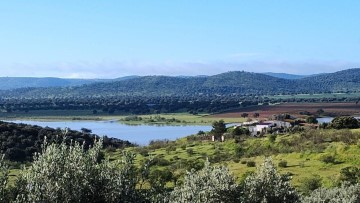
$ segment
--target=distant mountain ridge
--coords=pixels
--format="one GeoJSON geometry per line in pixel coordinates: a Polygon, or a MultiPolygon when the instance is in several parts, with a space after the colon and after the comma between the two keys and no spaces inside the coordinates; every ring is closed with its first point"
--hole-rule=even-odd
{"type": "MultiPolygon", "coordinates": [[[[113,79],[70,79],[66,78],[46,77],[0,77],[0,90],[8,90],[22,88],[32,88],[45,87],[43,88],[52,87],[63,87],[78,86],[95,83],[102,82],[111,82],[127,80],[132,79],[139,78],[142,76],[132,75],[130,76],[126,76],[113,79]]],[[[314,75],[298,75],[283,73],[278,73],[268,72],[263,74],[271,76],[278,78],[287,79],[300,79],[313,76],[314,75]]],[[[210,76],[204,75],[190,76],[180,75],[182,76],[175,76],[173,77],[186,78],[205,78],[210,76]]]]}
{"type": "Polygon", "coordinates": [[[286,79],[301,79],[307,77],[311,77],[311,75],[297,75],[295,74],[281,73],[267,72],[262,74],[268,75],[274,77],[286,79]]]}
{"type": "Polygon", "coordinates": [[[27,97],[31,98],[35,97],[40,98],[47,97],[85,97],[132,96],[152,97],[171,96],[185,96],[208,95],[258,95],[281,94],[312,93],[360,91],[360,69],[349,69],[332,73],[310,76],[298,79],[287,79],[270,76],[265,74],[240,71],[233,71],[211,76],[191,77],[153,76],[134,76],[129,78],[109,80],[87,83],[80,86],[64,87],[32,88],[25,88],[8,91],[1,91],[0,96],[5,97],[27,97]]]}
{"type": "Polygon", "coordinates": [[[34,88],[45,87],[43,88],[52,87],[59,87],[80,86],[86,84],[88,84],[100,82],[106,82],[119,81],[136,78],[140,76],[124,76],[126,77],[121,77],[113,79],[69,79],[65,78],[47,77],[0,77],[0,90],[8,90],[20,88],[34,88]]]}
{"type": "Polygon", "coordinates": [[[315,76],[321,75],[326,73],[315,74],[307,75],[300,75],[284,73],[267,72],[264,72],[266,73],[262,73],[264,74],[275,77],[279,78],[288,79],[299,79],[315,76]]]}
{"type": "Polygon", "coordinates": [[[73,86],[77,86],[90,83],[97,82],[96,80],[78,79],[67,79],[48,77],[44,78],[22,77],[0,77],[0,90],[7,90],[19,88],[30,87],[56,87],[73,86]]]}

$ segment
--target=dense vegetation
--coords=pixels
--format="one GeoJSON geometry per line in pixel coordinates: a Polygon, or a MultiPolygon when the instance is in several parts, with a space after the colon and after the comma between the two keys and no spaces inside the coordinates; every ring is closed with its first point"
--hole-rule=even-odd
{"type": "Polygon", "coordinates": [[[125,80],[135,78],[138,76],[125,76],[127,77],[122,77],[114,79],[71,79],[59,78],[47,77],[43,78],[27,77],[0,77],[0,90],[10,90],[19,88],[36,87],[60,87],[79,86],[81,85],[94,83],[101,82],[111,82],[125,80]]]}
{"type": "Polygon", "coordinates": [[[56,97],[73,96],[71,97],[98,96],[144,96],[148,97],[161,96],[186,96],[209,95],[262,95],[285,94],[308,93],[345,92],[352,91],[356,92],[360,90],[360,69],[351,69],[329,74],[323,74],[294,80],[274,77],[263,74],[240,71],[229,72],[207,77],[179,77],[157,76],[150,76],[140,77],[112,82],[88,84],[83,86],[64,88],[33,88],[21,89],[14,91],[3,91],[0,96],[7,97],[27,97],[46,98],[49,96],[56,97]],[[23,95],[17,95],[20,91],[23,95]]]}
{"type": "Polygon", "coordinates": [[[51,78],[41,78],[21,77],[0,77],[0,90],[7,90],[19,88],[30,87],[59,87],[72,86],[76,86],[98,82],[102,81],[100,80],[95,80],[77,79],[73,79],[51,78]]]}
{"type": "MultiPolygon", "coordinates": [[[[12,161],[24,162],[25,161],[31,161],[34,153],[41,151],[41,146],[44,141],[45,137],[49,143],[57,142],[57,143],[61,142],[63,138],[61,135],[63,134],[63,130],[59,129],[55,129],[47,127],[45,128],[38,126],[29,125],[25,124],[20,124],[4,122],[0,121],[0,153],[5,155],[5,159],[12,161]]],[[[97,135],[91,134],[90,130],[84,128],[81,132],[68,129],[66,131],[66,142],[70,144],[71,140],[82,143],[87,147],[94,144],[94,139],[99,138],[97,135]]],[[[120,140],[120,139],[104,137],[104,146],[107,147],[121,148],[133,145],[127,141],[120,140]]]]}
{"type": "MultiPolygon", "coordinates": [[[[151,174],[167,174],[162,180],[171,183],[181,181],[187,170],[199,170],[205,166],[207,159],[212,163],[228,166],[234,174],[238,181],[242,182],[248,175],[253,173],[255,167],[260,165],[264,156],[272,156],[274,165],[275,163],[281,172],[291,174],[294,178],[291,182],[298,190],[305,194],[309,194],[314,190],[323,186],[330,187],[340,186],[342,182],[346,181],[352,184],[358,183],[360,179],[360,161],[357,156],[360,152],[360,133],[358,129],[353,130],[345,129],[338,130],[331,129],[331,125],[321,126],[327,129],[312,129],[312,127],[294,127],[287,129],[285,134],[270,133],[261,138],[255,138],[249,137],[248,133],[245,129],[237,130],[230,128],[224,132],[222,122],[214,122],[213,131],[206,133],[201,131],[196,135],[175,141],[160,140],[151,142],[149,146],[130,149],[128,150],[138,153],[137,160],[140,163],[150,157],[154,160],[150,164],[151,174]],[[224,133],[225,142],[214,142],[210,141],[209,135],[221,134],[224,133]]],[[[120,156],[119,152],[109,152],[110,158],[116,160],[120,156]]],[[[340,117],[346,120],[347,117],[340,117]]]]}
{"type": "Polygon", "coordinates": [[[42,153],[35,156],[34,161],[28,168],[23,168],[13,186],[8,184],[9,173],[6,165],[0,158],[0,202],[7,202],[184,202],[227,202],[256,203],[267,202],[271,203],[286,202],[318,202],[323,199],[332,202],[339,202],[356,203],[360,201],[360,185],[356,184],[351,185],[344,183],[340,186],[331,189],[319,188],[307,195],[299,193],[290,183],[291,176],[279,174],[271,158],[267,158],[255,173],[248,174],[242,182],[238,183],[227,168],[223,166],[211,166],[207,161],[202,169],[198,170],[192,169],[187,172],[183,181],[170,190],[165,189],[164,180],[149,175],[148,162],[138,167],[134,163],[134,155],[124,151],[120,161],[110,162],[106,159],[102,160],[97,159],[102,144],[101,141],[95,143],[94,147],[86,151],[77,142],[70,146],[64,143],[47,145],[43,148],[42,153]],[[150,184],[155,181],[159,184],[150,184]],[[143,187],[147,183],[151,185],[143,187]]]}
{"type": "Polygon", "coordinates": [[[360,83],[357,78],[360,78],[360,69],[351,69],[335,73],[313,76],[295,80],[272,77],[264,74],[243,72],[231,72],[205,77],[181,77],[151,76],[120,79],[110,82],[97,83],[71,87],[43,88],[24,88],[6,91],[0,91],[0,110],[7,113],[22,112],[29,112],[37,110],[87,110],[95,114],[100,113],[112,114],[116,113],[137,114],[180,112],[201,113],[211,113],[240,108],[253,105],[283,102],[359,102],[359,97],[350,95],[336,96],[327,93],[335,93],[339,92],[356,94],[360,93],[360,83]],[[273,96],[277,95],[292,95],[300,93],[312,94],[317,93],[324,93],[324,96],[316,97],[303,97],[273,96]]]}

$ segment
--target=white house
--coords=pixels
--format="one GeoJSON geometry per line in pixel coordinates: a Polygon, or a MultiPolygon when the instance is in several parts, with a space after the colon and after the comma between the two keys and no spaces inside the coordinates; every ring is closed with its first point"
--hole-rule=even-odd
{"type": "Polygon", "coordinates": [[[266,128],[270,128],[274,126],[274,124],[272,123],[260,123],[256,125],[256,131],[259,132],[263,132],[261,131],[266,130],[266,128]]]}

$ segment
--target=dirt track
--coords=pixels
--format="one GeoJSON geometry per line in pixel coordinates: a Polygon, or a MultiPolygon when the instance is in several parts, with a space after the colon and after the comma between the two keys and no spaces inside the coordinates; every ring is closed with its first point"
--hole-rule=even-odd
{"type": "Polygon", "coordinates": [[[248,113],[250,118],[252,118],[254,113],[256,112],[260,114],[260,119],[266,119],[270,117],[275,114],[287,113],[296,117],[305,117],[299,113],[302,112],[307,111],[313,114],[315,114],[317,110],[322,109],[324,110],[324,114],[326,115],[330,114],[331,116],[348,115],[360,115],[360,104],[356,105],[355,103],[287,103],[283,104],[270,106],[262,106],[248,107],[234,112],[224,113],[213,115],[210,117],[228,118],[232,118],[241,117],[241,113],[248,113]]]}

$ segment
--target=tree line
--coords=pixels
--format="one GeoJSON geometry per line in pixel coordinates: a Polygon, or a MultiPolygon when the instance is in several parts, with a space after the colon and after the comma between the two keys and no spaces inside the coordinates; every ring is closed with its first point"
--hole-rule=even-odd
{"type": "Polygon", "coordinates": [[[107,97],[103,96],[95,97],[88,96],[78,97],[67,96],[48,98],[37,98],[36,96],[23,98],[0,98],[0,111],[8,113],[29,113],[40,110],[85,110],[93,114],[145,114],[168,113],[176,112],[203,113],[214,113],[238,109],[251,106],[266,105],[273,103],[300,102],[351,102],[356,103],[360,99],[356,98],[339,97],[325,98],[271,98],[264,96],[260,96],[249,94],[244,96],[236,95],[201,95],[191,96],[187,95],[179,96],[156,96],[152,97],[144,96],[111,96],[107,97]]]}

